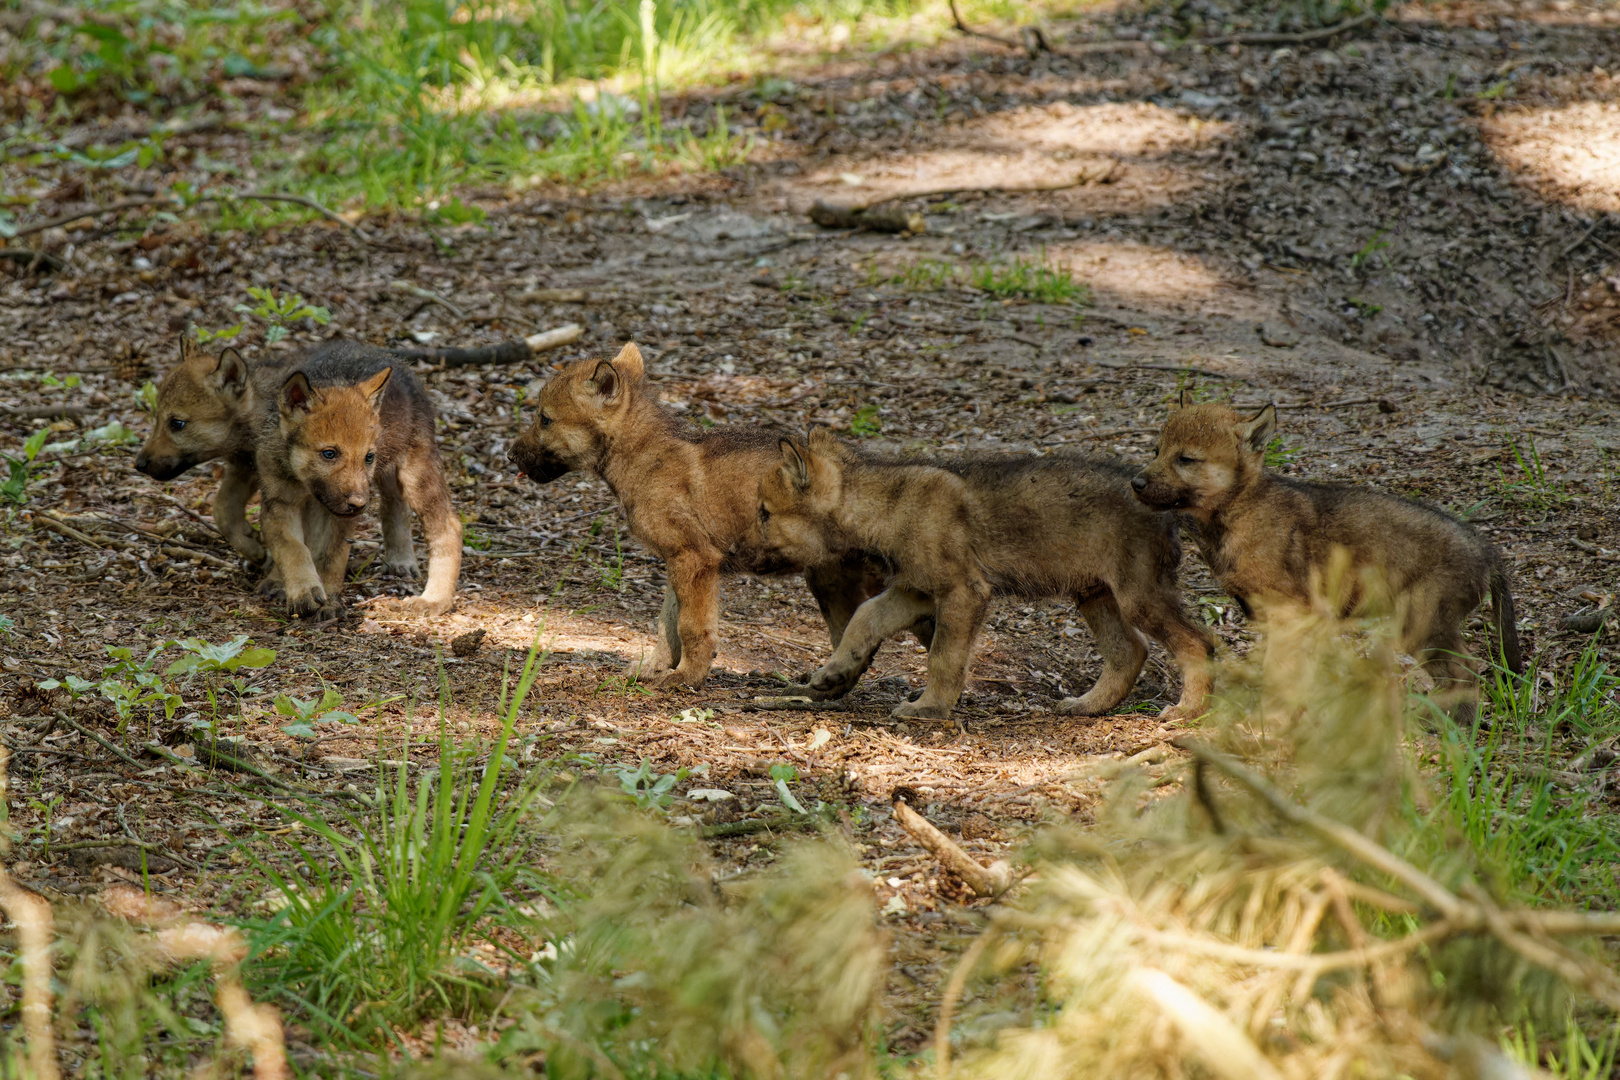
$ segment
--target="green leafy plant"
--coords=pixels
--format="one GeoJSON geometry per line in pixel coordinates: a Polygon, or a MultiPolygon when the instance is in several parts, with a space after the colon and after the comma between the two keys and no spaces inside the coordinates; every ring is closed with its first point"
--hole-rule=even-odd
{"type": "Polygon", "coordinates": [[[6,480],[0,484],[0,498],[15,505],[23,505],[28,501],[27,488],[36,469],[34,462],[50,434],[48,427],[34,433],[25,441],[20,459],[1,454],[7,463],[9,474],[6,480]]]}
{"type": "Polygon", "coordinates": [[[670,793],[675,784],[686,779],[690,774],[684,767],[671,774],[660,774],[653,770],[648,759],[643,757],[638,768],[633,770],[622,767],[615,770],[622,791],[633,799],[638,809],[667,811],[673,803],[673,797],[670,793]]]}
{"type": "Polygon", "coordinates": [[[240,674],[243,670],[266,668],[276,660],[275,650],[252,646],[248,635],[240,635],[216,646],[198,638],[188,638],[174,642],[184,653],[165,670],[165,675],[185,677],[188,681],[199,675],[206,677],[204,685],[210,708],[209,719],[200,722],[217,736],[219,716],[219,691],[228,690],[233,696],[240,715],[242,698],[247,694],[259,692],[257,687],[250,686],[240,674]]]}
{"type": "Polygon", "coordinates": [[[878,434],[882,426],[878,416],[880,408],[877,404],[868,404],[861,407],[852,415],[850,423],[850,430],[853,435],[860,438],[868,438],[878,434]]]}
{"type": "Polygon", "coordinates": [[[1567,496],[1561,485],[1551,479],[1541,459],[1533,436],[1528,436],[1522,446],[1516,437],[1509,436],[1508,447],[1520,476],[1510,480],[1502,465],[1498,465],[1498,491],[1502,496],[1521,498],[1539,508],[1548,509],[1565,501],[1567,496]]]}
{"type": "Polygon", "coordinates": [[[194,327],[195,340],[200,344],[205,344],[213,342],[223,342],[232,340],[241,334],[246,328],[246,324],[240,322],[220,330],[213,331],[200,327],[194,327]]]}
{"type": "Polygon", "coordinates": [[[298,738],[312,739],[317,737],[316,726],[330,723],[356,724],[360,721],[354,714],[337,708],[342,702],[342,695],[334,689],[326,687],[318,698],[300,698],[286,694],[276,695],[273,706],[275,713],[293,721],[280,728],[283,733],[298,738]]]}
{"type": "Polygon", "coordinates": [[[326,325],[332,320],[328,308],[310,305],[299,293],[278,294],[274,288],[250,286],[245,290],[251,298],[257,301],[257,305],[237,304],[234,311],[255,316],[271,323],[265,334],[266,343],[273,343],[286,337],[289,332],[289,324],[308,319],[319,325],[326,325]]]}
{"type": "Polygon", "coordinates": [[[1391,247],[1391,243],[1383,238],[1388,234],[1388,229],[1378,229],[1360,249],[1351,256],[1350,264],[1352,270],[1358,271],[1367,265],[1374,255],[1381,251],[1391,247]]]}
{"type": "Polygon", "coordinates": [[[787,787],[788,783],[798,779],[798,772],[792,764],[778,763],[770,767],[769,774],[779,798],[788,809],[798,814],[807,814],[808,812],[800,803],[787,787]]]}
{"type": "Polygon", "coordinates": [[[1298,451],[1297,447],[1288,446],[1281,435],[1277,435],[1266,448],[1264,459],[1264,463],[1267,469],[1279,470],[1293,464],[1296,458],[1298,451]]]}

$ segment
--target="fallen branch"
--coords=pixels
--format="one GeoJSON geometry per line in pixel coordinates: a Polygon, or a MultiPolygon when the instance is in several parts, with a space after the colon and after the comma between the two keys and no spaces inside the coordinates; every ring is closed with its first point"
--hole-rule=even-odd
{"type": "Polygon", "coordinates": [[[43,221],[20,226],[16,230],[13,236],[22,236],[69,224],[87,218],[93,218],[120,211],[173,201],[171,196],[161,195],[124,200],[101,207],[61,216],[43,221]]]}
{"type": "Polygon", "coordinates": [[[18,420],[32,420],[61,417],[78,421],[83,419],[85,412],[83,407],[64,404],[26,407],[0,407],[0,414],[18,420]]]}
{"type": "Polygon", "coordinates": [[[999,859],[987,868],[942,833],[906,802],[904,790],[896,791],[892,806],[895,818],[917,842],[933,854],[942,866],[962,879],[979,898],[995,898],[1006,892],[1014,882],[1012,869],[1007,862],[999,859]]]}
{"type": "MultiPolygon", "coordinates": [[[[822,227],[838,229],[861,229],[878,232],[919,234],[926,231],[926,224],[921,214],[908,214],[902,211],[874,212],[868,207],[843,206],[817,199],[807,214],[811,220],[822,227]]],[[[881,201],[890,201],[904,196],[895,196],[881,201]]]]}
{"type": "Polygon", "coordinates": [[[403,359],[436,363],[443,369],[488,364],[519,363],[530,359],[534,354],[563,346],[579,339],[583,334],[583,328],[579,324],[570,323],[554,329],[484,347],[468,349],[449,347],[434,349],[390,349],[403,359]]]}
{"type": "Polygon", "coordinates": [[[706,839],[740,836],[766,831],[814,827],[819,819],[812,815],[779,815],[774,817],[753,819],[717,824],[703,827],[700,832],[701,836],[706,839]]]}
{"type": "Polygon", "coordinates": [[[99,734],[79,723],[64,712],[58,711],[55,715],[56,720],[95,742],[128,764],[137,769],[145,769],[144,765],[132,756],[99,734]]]}
{"type": "Polygon", "coordinates": [[[300,205],[311,209],[344,227],[363,243],[370,244],[374,243],[373,239],[355,224],[329,208],[309,197],[293,194],[258,192],[243,192],[239,193],[211,194],[200,197],[197,202],[210,201],[249,200],[265,202],[285,202],[300,205]]]}
{"type": "Polygon", "coordinates": [[[1328,38],[1370,22],[1377,17],[1376,12],[1369,11],[1363,14],[1317,30],[1294,33],[1274,32],[1241,33],[1201,39],[1190,39],[1179,44],[1213,46],[1229,44],[1303,44],[1328,38]]]}
{"type": "Polygon", "coordinates": [[[5,247],[0,249],[0,258],[24,264],[30,268],[42,265],[53,271],[62,270],[66,264],[61,258],[50,253],[33,249],[5,247]]]}
{"type": "Polygon", "coordinates": [[[445,308],[458,320],[465,319],[465,313],[456,305],[436,292],[403,280],[395,280],[388,285],[391,290],[414,296],[432,304],[436,304],[445,308]]]}

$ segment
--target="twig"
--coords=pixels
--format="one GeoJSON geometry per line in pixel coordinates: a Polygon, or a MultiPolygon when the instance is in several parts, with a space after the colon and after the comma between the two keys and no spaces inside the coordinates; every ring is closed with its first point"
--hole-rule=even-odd
{"type": "Polygon", "coordinates": [[[968,26],[962,18],[958,10],[956,0],[948,0],[955,30],[966,36],[984,39],[1021,51],[1026,51],[1023,43],[986,32],[975,30],[968,26]]]}
{"type": "Polygon", "coordinates": [[[0,247],[0,258],[24,264],[30,268],[41,264],[53,271],[62,270],[66,264],[62,259],[48,252],[25,248],[0,247]]]}
{"type": "Polygon", "coordinates": [[[772,817],[746,820],[705,826],[699,831],[702,838],[709,839],[746,835],[764,831],[812,827],[819,821],[812,815],[779,815],[772,817]]]}
{"type": "MultiPolygon", "coordinates": [[[[449,347],[434,349],[390,349],[392,353],[408,360],[437,363],[441,369],[488,364],[520,363],[528,360],[536,353],[560,347],[579,339],[583,334],[583,328],[579,324],[569,323],[554,329],[484,347],[469,349],[449,347]]],[[[395,282],[395,287],[407,283],[395,282]]]]}
{"type": "Polygon", "coordinates": [[[1382,873],[1403,883],[1446,919],[1477,923],[1478,919],[1469,919],[1459,898],[1430,876],[1347,825],[1323,817],[1287,798],[1265,779],[1245,766],[1191,738],[1172,739],[1173,745],[1194,755],[1249,790],[1270,806],[1278,816],[1327,840],[1382,873]]]}
{"type": "Polygon", "coordinates": [[[391,282],[389,288],[394,291],[405,293],[444,307],[449,311],[459,320],[465,319],[465,313],[457,306],[439,294],[433,291],[403,280],[396,280],[391,282]]]}
{"type": "Polygon", "coordinates": [[[228,201],[233,199],[269,202],[286,202],[304,206],[317,212],[344,227],[363,243],[371,244],[375,241],[355,224],[329,208],[309,197],[292,194],[260,192],[241,192],[239,193],[211,194],[200,197],[197,201],[228,201]]]}
{"type": "Polygon", "coordinates": [[[1377,17],[1375,12],[1369,11],[1363,14],[1330,26],[1311,31],[1292,33],[1276,32],[1244,33],[1220,36],[1212,38],[1190,39],[1179,44],[1214,46],[1229,44],[1300,44],[1328,38],[1362,25],[1377,17]]]}
{"type": "Polygon", "coordinates": [[[84,407],[63,404],[27,407],[0,407],[0,414],[18,420],[31,420],[62,417],[77,421],[82,420],[85,414],[84,407]]]}
{"type": "Polygon", "coordinates": [[[22,236],[64,225],[86,218],[98,217],[105,214],[162,203],[174,201],[172,196],[162,195],[119,201],[105,206],[41,221],[18,227],[13,235],[22,236]]]}
{"type": "Polygon", "coordinates": [[[986,868],[942,833],[908,803],[901,792],[897,792],[892,804],[895,819],[919,843],[934,855],[941,865],[966,882],[975,895],[982,898],[995,898],[1006,892],[1014,882],[1012,869],[1005,861],[999,860],[986,868]]]}
{"type": "Polygon", "coordinates": [[[144,769],[146,766],[126,752],[99,734],[87,728],[62,711],[55,712],[56,719],[86,737],[98,743],[104,748],[130,765],[138,769],[144,769]]]}

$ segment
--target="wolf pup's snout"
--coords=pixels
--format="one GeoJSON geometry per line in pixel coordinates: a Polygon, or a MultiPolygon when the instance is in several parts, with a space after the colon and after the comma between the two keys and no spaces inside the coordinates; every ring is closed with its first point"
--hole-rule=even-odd
{"type": "Polygon", "coordinates": [[[1140,493],[1145,490],[1149,482],[1145,474],[1139,474],[1131,480],[1131,486],[1135,492],[1140,493]]]}

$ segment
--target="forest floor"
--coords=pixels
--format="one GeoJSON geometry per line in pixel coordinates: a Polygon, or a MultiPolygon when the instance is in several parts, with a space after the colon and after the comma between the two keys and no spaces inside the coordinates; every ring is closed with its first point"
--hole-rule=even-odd
{"type": "MultiPolygon", "coordinates": [[[[924,670],[914,642],[888,644],[844,711],[756,712],[753,700],[827,655],[819,614],[798,580],[726,580],[719,660],[703,690],[647,693],[620,675],[650,648],[664,570],[627,535],[605,486],[580,474],[536,486],[506,461],[534,392],[555,365],[639,343],[662,398],[700,424],[828,425],[892,451],[1082,449],[1145,464],[1168,405],[1182,389],[1245,406],[1280,403],[1284,470],[1417,496],[1468,518],[1508,555],[1526,650],[1551,684],[1593,641],[1564,620],[1612,605],[1620,570],[1620,411],[1617,370],[1620,129],[1607,70],[1620,71],[1620,13],[1593,4],[1428,4],[1325,42],[1160,50],[1140,43],[1161,25],[1131,8],[1097,9],[1067,40],[1121,43],[1065,60],[969,39],[831,63],[785,61],[781,80],[692,96],[692,109],[723,103],[759,139],[752,164],[721,174],[626,180],[603,188],[462,191],[483,220],[430,227],[402,216],[363,220],[369,241],[325,220],[246,235],[132,214],[64,234],[75,255],[59,275],[0,269],[1,426],[8,455],[43,422],[22,411],[68,403],[2,536],[0,611],[15,623],[0,644],[0,734],[12,745],[10,827],[28,840],[13,874],[49,897],[142,878],[137,847],[62,846],[140,837],[156,887],[207,911],[238,867],[237,843],[281,826],[275,786],[149,756],[146,741],[193,755],[193,720],[255,746],[262,770],[315,786],[371,783],[381,757],[434,752],[441,678],[456,739],[495,732],[502,682],[537,640],[546,664],[517,724],[525,759],[586,755],[605,771],[640,766],[734,796],[719,803],[676,802],[672,817],[711,825],[780,812],[770,766],[794,764],[797,800],[840,806],[893,932],[890,1045],[920,1043],[959,928],[933,863],[889,817],[889,793],[903,784],[923,794],[927,815],[985,857],[1013,851],[1045,819],[1087,820],[1094,796],[1070,780],[1095,755],[1129,756],[1163,741],[1155,713],[1177,695],[1174,670],[1156,650],[1127,710],[1094,721],[1053,716],[1053,703],[1090,685],[1099,661],[1071,605],[1000,600],[983,632],[957,723],[891,723],[887,711],[924,670]],[[321,336],[473,346],[577,321],[583,339],[527,365],[418,371],[440,409],[442,446],[468,534],[457,609],[442,618],[401,618],[371,568],[375,523],[357,541],[348,620],[308,631],[265,604],[207,520],[215,479],[207,467],[160,486],[137,473],[111,422],[146,434],[136,390],[169,367],[184,327],[225,328],[251,285],[290,291],[331,309],[332,322],[267,345],[250,317],[245,350],[302,349],[321,336]],[[244,697],[210,707],[194,683],[173,722],[141,712],[120,736],[105,704],[35,690],[45,678],[100,678],[108,649],[243,635],[277,653],[244,697]],[[919,236],[818,229],[805,218],[811,203],[882,198],[927,220],[919,236]],[[276,694],[314,695],[332,687],[361,723],[295,738],[270,706],[276,694]],[[75,732],[31,719],[65,708],[140,760],[137,768],[75,732]],[[1028,281],[1032,263],[1088,288],[1089,301],[1028,281]],[[488,633],[472,655],[451,655],[449,641],[474,628],[488,633]],[[392,288],[396,280],[440,294],[443,304],[392,288]],[[52,516],[90,539],[89,545],[44,524],[52,516]]],[[[1183,582],[1228,649],[1241,654],[1252,634],[1190,550],[1183,582]]],[[[173,136],[170,144],[247,171],[271,148],[227,127],[173,136]]],[[[774,833],[716,840],[718,865],[737,871],[774,859],[774,833]]],[[[79,186],[39,215],[88,211],[109,189],[79,186]]]]}

